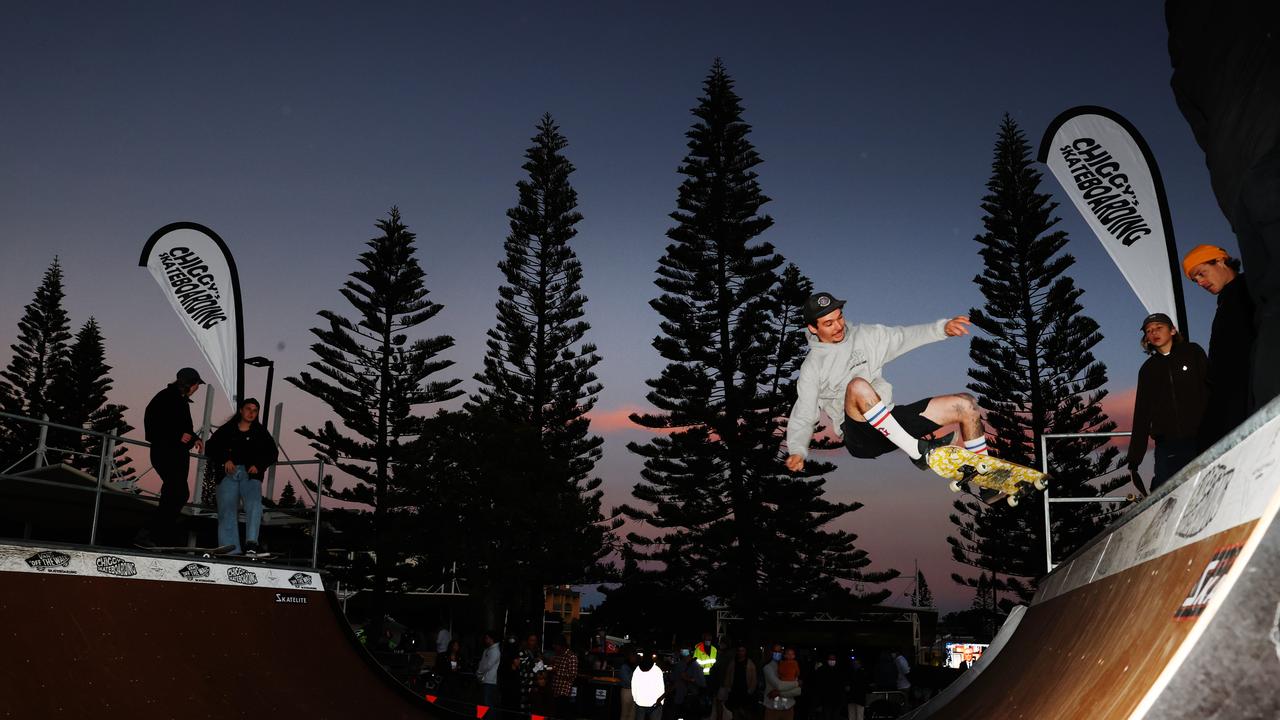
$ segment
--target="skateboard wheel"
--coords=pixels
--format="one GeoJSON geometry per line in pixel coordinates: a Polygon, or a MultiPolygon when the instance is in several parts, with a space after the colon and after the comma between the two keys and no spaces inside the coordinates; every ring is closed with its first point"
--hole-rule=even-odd
{"type": "Polygon", "coordinates": [[[1048,484],[1046,479],[1040,478],[1035,481],[1034,485],[1037,490],[1043,490],[1047,488],[1048,484]]]}
{"type": "Polygon", "coordinates": [[[989,472],[990,468],[989,464],[984,462],[977,463],[976,471],[980,474],[985,474],[989,472]]]}
{"type": "Polygon", "coordinates": [[[960,483],[957,481],[950,481],[949,486],[952,492],[959,493],[962,489],[960,483]]]}
{"type": "Polygon", "coordinates": [[[1007,502],[1009,506],[1013,507],[1018,505],[1018,499],[1016,495],[1008,495],[1007,502]]]}

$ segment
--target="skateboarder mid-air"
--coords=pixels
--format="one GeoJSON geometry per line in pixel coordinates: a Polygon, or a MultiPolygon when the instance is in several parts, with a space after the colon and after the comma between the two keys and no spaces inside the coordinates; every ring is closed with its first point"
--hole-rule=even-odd
{"type": "Polygon", "coordinates": [[[926,455],[930,449],[950,443],[951,435],[941,439],[925,439],[942,427],[958,422],[964,447],[974,453],[987,454],[985,435],[977,401],[971,394],[961,393],[934,397],[895,407],[892,403],[892,387],[881,374],[883,366],[899,356],[922,345],[969,333],[969,318],[963,315],[922,325],[894,327],[875,324],[855,325],[848,323],[841,312],[846,302],[824,292],[811,295],[803,306],[810,349],[799,371],[796,401],[791,412],[787,432],[787,468],[794,472],[802,471],[820,410],[825,413],[852,456],[871,459],[900,448],[920,470],[928,469],[926,455]]]}

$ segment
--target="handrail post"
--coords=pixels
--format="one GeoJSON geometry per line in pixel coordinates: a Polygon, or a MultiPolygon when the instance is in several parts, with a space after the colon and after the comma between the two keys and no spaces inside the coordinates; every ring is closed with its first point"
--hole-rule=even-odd
{"type": "MultiPolygon", "coordinates": [[[[35,468],[43,468],[47,463],[47,443],[48,425],[46,424],[41,424],[38,434],[38,443],[36,451],[35,464],[35,468]]],[[[42,419],[47,424],[50,419],[47,414],[42,414],[42,419]]]]}
{"type": "Polygon", "coordinates": [[[318,460],[317,488],[315,498],[315,511],[313,531],[313,549],[311,565],[313,569],[318,567],[318,552],[321,517],[321,510],[323,491],[324,468],[325,464],[323,460],[318,460]]]}
{"type": "MultiPolygon", "coordinates": [[[[1042,492],[1044,523],[1046,573],[1053,571],[1050,508],[1050,491],[1047,486],[1042,492]]],[[[1049,459],[1047,437],[1042,434],[1040,438],[1040,445],[1042,466],[1041,471],[1048,476],[1049,459]]]]}
{"type": "Polygon", "coordinates": [[[102,448],[95,492],[95,497],[90,540],[89,545],[96,545],[96,539],[99,522],[100,508],[105,476],[109,473],[109,469],[114,458],[115,444],[115,437],[103,439],[102,448]]]}

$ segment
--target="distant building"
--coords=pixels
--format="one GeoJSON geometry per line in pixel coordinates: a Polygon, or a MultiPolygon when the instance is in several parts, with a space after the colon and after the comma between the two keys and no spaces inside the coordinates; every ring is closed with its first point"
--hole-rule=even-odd
{"type": "Polygon", "coordinates": [[[545,587],[544,612],[558,617],[566,628],[573,622],[579,619],[581,615],[581,596],[579,592],[573,590],[567,585],[545,587]]]}

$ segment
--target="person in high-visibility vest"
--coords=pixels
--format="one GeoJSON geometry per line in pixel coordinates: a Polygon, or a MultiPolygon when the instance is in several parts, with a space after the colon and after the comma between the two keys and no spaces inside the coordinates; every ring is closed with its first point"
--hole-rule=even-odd
{"type": "Polygon", "coordinates": [[[702,641],[694,647],[693,655],[696,662],[702,670],[704,675],[710,675],[713,668],[716,662],[717,650],[711,639],[711,633],[703,633],[702,641]]]}

